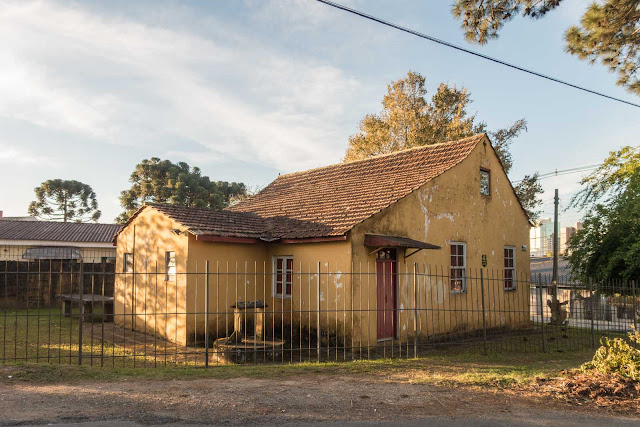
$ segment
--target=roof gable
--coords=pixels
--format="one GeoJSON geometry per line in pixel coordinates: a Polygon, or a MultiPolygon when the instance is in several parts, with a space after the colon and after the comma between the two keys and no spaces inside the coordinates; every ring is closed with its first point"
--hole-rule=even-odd
{"type": "Polygon", "coordinates": [[[230,212],[254,213],[264,218],[287,218],[290,226],[281,230],[280,238],[302,238],[343,235],[356,225],[406,196],[427,182],[440,175],[464,160],[478,143],[487,137],[484,133],[456,141],[419,147],[362,160],[334,165],[280,176],[255,196],[229,208],[230,212]]]}

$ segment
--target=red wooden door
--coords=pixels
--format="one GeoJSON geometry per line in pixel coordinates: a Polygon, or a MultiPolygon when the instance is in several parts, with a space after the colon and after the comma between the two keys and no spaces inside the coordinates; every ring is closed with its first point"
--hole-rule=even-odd
{"type": "Polygon", "coordinates": [[[396,251],[392,249],[385,249],[378,252],[376,263],[377,279],[377,339],[383,339],[395,338],[396,333],[396,279],[396,251]]]}

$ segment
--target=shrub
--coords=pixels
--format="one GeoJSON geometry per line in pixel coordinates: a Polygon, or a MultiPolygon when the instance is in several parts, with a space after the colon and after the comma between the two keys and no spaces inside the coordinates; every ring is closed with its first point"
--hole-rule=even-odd
{"type": "Polygon", "coordinates": [[[621,338],[612,338],[603,337],[601,341],[602,346],[596,351],[592,361],[582,365],[581,370],[586,371],[594,370],[606,374],[616,374],[638,381],[640,380],[640,350],[636,347],[640,347],[640,333],[636,329],[628,334],[628,340],[621,338]]]}

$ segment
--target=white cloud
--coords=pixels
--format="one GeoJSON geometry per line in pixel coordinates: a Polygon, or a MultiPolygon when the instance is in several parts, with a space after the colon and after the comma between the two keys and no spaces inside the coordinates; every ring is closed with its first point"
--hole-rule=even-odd
{"type": "Polygon", "coordinates": [[[158,147],[159,141],[168,144],[169,136],[178,135],[181,139],[192,140],[222,156],[257,162],[286,171],[309,167],[335,160],[336,149],[342,151],[345,141],[336,137],[336,124],[345,118],[344,106],[362,90],[359,84],[337,68],[303,58],[287,56],[242,35],[226,24],[207,17],[208,37],[174,28],[161,28],[122,18],[109,18],[93,14],[87,9],[42,1],[7,1],[0,8],[0,117],[28,122],[38,127],[65,131],[94,140],[107,141],[118,145],[158,147]]]}
{"type": "Polygon", "coordinates": [[[33,165],[42,164],[45,162],[51,163],[51,159],[35,154],[32,152],[15,147],[7,143],[0,142],[0,164],[23,165],[33,165]]]}

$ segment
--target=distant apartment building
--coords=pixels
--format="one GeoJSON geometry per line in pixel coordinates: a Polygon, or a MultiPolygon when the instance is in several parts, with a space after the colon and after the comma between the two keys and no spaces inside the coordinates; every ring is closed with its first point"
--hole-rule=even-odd
{"type": "MultiPolygon", "coordinates": [[[[554,225],[553,219],[550,218],[540,219],[536,227],[532,227],[530,231],[530,250],[531,257],[543,257],[548,256],[553,253],[553,247],[554,225]]],[[[561,227],[561,223],[557,224],[559,229],[558,244],[560,254],[565,254],[568,243],[571,238],[577,231],[582,229],[582,222],[577,222],[575,226],[565,227],[561,227]]]]}
{"type": "Polygon", "coordinates": [[[552,252],[553,252],[553,246],[554,224],[553,220],[549,218],[538,220],[537,226],[530,229],[530,255],[533,257],[543,257],[552,252]]]}
{"type": "Polygon", "coordinates": [[[581,230],[583,228],[583,224],[581,222],[577,222],[575,226],[569,227],[562,227],[560,230],[560,243],[559,247],[560,249],[560,253],[562,254],[566,253],[568,247],[568,243],[571,238],[575,235],[577,231],[581,230]]]}

